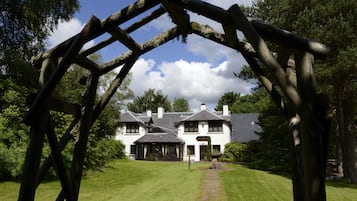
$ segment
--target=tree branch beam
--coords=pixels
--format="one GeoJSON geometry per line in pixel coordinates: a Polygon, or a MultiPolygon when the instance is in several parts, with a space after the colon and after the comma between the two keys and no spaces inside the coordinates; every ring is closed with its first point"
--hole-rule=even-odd
{"type": "MultiPolygon", "coordinates": [[[[73,135],[70,133],[77,124],[79,121],[80,117],[78,114],[67,129],[66,131],[58,143],[58,147],[61,152],[72,138],[73,140],[73,135]]],[[[38,179],[36,185],[36,189],[40,183],[47,173],[53,163],[54,157],[52,153],[45,159],[45,160],[42,164],[37,177],[38,179]]]]}
{"type": "MultiPolygon", "coordinates": [[[[330,48],[320,43],[311,41],[305,38],[292,33],[288,31],[273,27],[273,26],[265,24],[256,20],[249,19],[251,24],[259,33],[262,37],[273,42],[281,45],[288,44],[295,48],[304,50],[309,52],[317,56],[327,56],[330,52],[330,48]]],[[[191,11],[223,24],[235,24],[232,19],[229,13],[225,10],[221,8],[203,1],[195,0],[182,0],[173,2],[180,5],[184,8],[191,11]]],[[[240,26],[236,26],[237,29],[242,31],[240,26]]]]}
{"type": "Polygon", "coordinates": [[[30,109],[25,118],[25,123],[29,125],[37,118],[40,109],[45,99],[49,97],[52,92],[65,73],[75,57],[76,56],[88,37],[101,25],[98,19],[94,17],[92,17],[77,37],[73,42],[61,61],[58,65],[56,69],[51,75],[51,76],[48,80],[44,86],[39,92],[36,98],[30,108],[30,109]]]}
{"type": "Polygon", "coordinates": [[[65,195],[66,199],[70,201],[73,201],[73,196],[71,184],[67,175],[66,170],[61,153],[61,151],[59,148],[53,124],[53,121],[50,115],[48,116],[47,131],[48,132],[46,132],[49,145],[51,149],[51,153],[53,157],[55,170],[60,180],[61,185],[65,195]]]}
{"type": "Polygon", "coordinates": [[[139,55],[143,54],[167,42],[181,35],[181,32],[177,29],[179,28],[175,27],[162,33],[148,41],[142,44],[142,50],[138,53],[135,54],[133,51],[129,50],[129,51],[110,61],[101,65],[101,70],[102,68],[101,74],[104,74],[116,68],[117,67],[126,63],[139,55]]]}
{"type": "Polygon", "coordinates": [[[122,43],[134,52],[134,53],[139,52],[143,49],[142,48],[139,44],[137,44],[135,40],[129,36],[130,35],[118,27],[117,26],[113,26],[113,28],[109,30],[109,33],[120,42],[122,43]]]}
{"type": "Polygon", "coordinates": [[[71,178],[72,186],[73,197],[75,201],[78,200],[78,195],[79,193],[82,174],[85,155],[86,154],[88,138],[90,129],[92,124],[93,114],[93,108],[95,100],[97,87],[99,78],[99,74],[94,74],[92,73],[90,78],[89,78],[87,87],[86,92],[84,96],[83,107],[84,105],[84,113],[81,118],[80,121],[79,134],[79,138],[75,146],[73,154],[73,158],[72,162],[70,178],[71,178]]]}
{"type": "MultiPolygon", "coordinates": [[[[125,29],[123,30],[128,33],[128,34],[134,31],[148,23],[166,13],[166,10],[162,7],[160,7],[160,8],[154,11],[149,15],[145,17],[137,22],[134,23],[125,29]]],[[[92,54],[105,47],[116,41],[117,40],[113,37],[110,37],[90,48],[81,52],[80,51],[80,55],[85,56],[92,54]]]]}
{"type": "Polygon", "coordinates": [[[274,58],[271,53],[264,41],[255,30],[253,26],[249,22],[240,9],[238,5],[233,5],[228,11],[231,16],[233,21],[237,26],[241,28],[245,36],[252,45],[257,54],[263,63],[266,65],[285,95],[294,106],[296,108],[301,111],[301,98],[297,90],[289,81],[286,77],[285,73],[278,62],[274,58]]]}
{"type": "MultiPolygon", "coordinates": [[[[96,31],[92,33],[85,38],[84,43],[85,43],[107,32],[113,25],[118,26],[123,23],[139,15],[155,6],[161,2],[158,0],[138,0],[138,1],[126,7],[115,13],[103,20],[101,24],[101,28],[96,29],[96,31]]],[[[65,54],[67,49],[69,49],[73,42],[79,37],[80,33],[63,42],[51,49],[42,54],[35,57],[32,60],[32,61],[36,67],[36,63],[40,62],[44,59],[49,57],[53,57],[57,58],[61,57],[65,54]]]]}
{"type": "Polygon", "coordinates": [[[239,42],[238,38],[234,39],[233,35],[236,33],[234,29],[234,33],[231,33],[233,29],[225,28],[226,34],[224,35],[215,31],[211,28],[206,25],[204,26],[192,21],[191,26],[194,33],[208,39],[223,45],[230,47],[239,51],[248,63],[252,69],[267,91],[270,95],[274,102],[282,111],[285,115],[287,113],[284,101],[280,94],[273,85],[269,78],[265,74],[256,60],[256,52],[252,49],[250,44],[245,42],[239,42]],[[226,35],[231,35],[230,37],[229,42],[226,35]]]}
{"type": "Polygon", "coordinates": [[[78,64],[80,66],[90,71],[91,71],[99,73],[101,69],[100,69],[99,65],[86,57],[80,54],[78,54],[74,59],[74,63],[78,64]]]}
{"type": "Polygon", "coordinates": [[[181,32],[184,37],[185,37],[192,32],[191,29],[190,22],[190,18],[189,16],[182,7],[177,5],[177,4],[172,3],[172,1],[168,0],[163,0],[162,3],[165,8],[171,17],[171,18],[176,25],[177,25],[181,32]]]}

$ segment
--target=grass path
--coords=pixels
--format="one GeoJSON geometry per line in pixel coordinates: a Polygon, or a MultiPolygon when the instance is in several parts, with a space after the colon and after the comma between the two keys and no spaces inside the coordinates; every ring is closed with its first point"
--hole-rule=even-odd
{"type": "MultiPolygon", "coordinates": [[[[288,201],[292,199],[291,181],[284,177],[270,174],[264,171],[252,170],[239,165],[225,164],[225,167],[231,169],[227,171],[221,170],[208,170],[210,163],[196,163],[192,165],[192,170],[188,170],[187,163],[179,162],[156,162],[140,161],[118,160],[111,163],[109,168],[105,169],[101,172],[89,173],[88,176],[84,176],[82,181],[79,200],[84,201],[152,201],[208,201],[212,200],[219,201],[259,201],[263,200],[274,201],[288,201]],[[203,184],[213,180],[219,182],[208,187],[203,184]],[[213,193],[208,195],[207,191],[213,193]]],[[[326,190],[328,201],[353,201],[357,200],[357,185],[350,185],[343,182],[328,182],[326,190]]],[[[59,182],[46,182],[41,184],[36,193],[36,200],[42,201],[55,200],[60,188],[59,182]]],[[[13,201],[17,200],[20,184],[13,182],[0,182],[0,201],[13,201]]]]}

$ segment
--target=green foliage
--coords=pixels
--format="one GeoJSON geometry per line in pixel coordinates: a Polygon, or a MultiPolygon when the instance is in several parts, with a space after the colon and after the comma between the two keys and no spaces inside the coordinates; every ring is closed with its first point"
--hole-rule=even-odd
{"type": "Polygon", "coordinates": [[[161,91],[155,91],[155,89],[147,89],[149,90],[145,91],[143,96],[136,96],[132,103],[129,103],[127,106],[129,111],[140,113],[142,112],[146,112],[147,110],[156,111],[158,107],[162,107],[166,110],[164,111],[169,111],[171,110],[171,106],[170,102],[167,97],[167,95],[163,95],[161,91]]]}
{"type": "Polygon", "coordinates": [[[22,164],[24,160],[29,130],[22,122],[23,122],[22,116],[26,109],[25,106],[25,99],[23,95],[27,95],[27,89],[18,85],[10,79],[2,79],[0,82],[0,141],[0,179],[5,179],[14,178],[18,179],[22,173],[22,164]]]}
{"type": "Polygon", "coordinates": [[[24,57],[27,61],[34,55],[43,49],[45,40],[49,33],[49,32],[53,30],[60,20],[69,20],[79,8],[79,4],[78,0],[66,0],[62,1],[52,0],[39,0],[35,1],[31,0],[1,0],[0,5],[1,14],[0,17],[0,60],[8,57],[8,51],[15,50],[20,57],[24,57]],[[6,55],[2,53],[7,52],[6,55]]]}
{"type": "Polygon", "coordinates": [[[222,111],[223,109],[223,105],[228,105],[229,108],[231,108],[234,103],[240,96],[241,95],[233,92],[227,92],[222,96],[221,96],[215,108],[216,111],[222,111]]]}
{"type": "Polygon", "coordinates": [[[258,89],[252,93],[244,96],[239,96],[231,107],[230,109],[232,113],[253,113],[260,112],[269,105],[270,98],[267,93],[264,89],[258,89]]]}
{"type": "MultiPolygon", "coordinates": [[[[344,161],[344,164],[355,164],[357,159],[356,153],[353,157],[348,156],[344,153],[353,153],[355,138],[350,132],[348,128],[354,128],[356,123],[357,105],[356,99],[357,95],[357,84],[356,78],[357,66],[356,62],[357,50],[356,36],[357,30],[357,2],[354,0],[347,0],[341,1],[337,0],[317,1],[319,0],[305,1],[279,0],[255,0],[250,14],[263,20],[268,23],[298,34],[310,39],[321,42],[331,47],[331,54],[323,60],[316,60],[315,71],[317,82],[317,88],[327,94],[332,98],[333,107],[344,111],[342,118],[336,122],[339,128],[345,127],[344,132],[338,133],[343,139],[341,143],[348,142],[352,142],[354,145],[351,145],[352,149],[342,151],[344,158],[352,161],[344,161]]],[[[348,146],[341,144],[342,149],[348,146]]],[[[345,171],[350,168],[344,167],[345,171]]],[[[336,140],[329,143],[336,143],[336,140]]],[[[357,182],[357,177],[353,179],[357,182]]],[[[352,167],[354,172],[356,168],[352,167]]]]}
{"type": "Polygon", "coordinates": [[[281,111],[270,101],[270,105],[264,109],[258,118],[259,124],[262,128],[262,132],[257,134],[261,135],[259,141],[253,145],[256,152],[251,159],[251,167],[266,170],[272,171],[276,173],[283,174],[289,174],[291,169],[290,164],[290,154],[289,149],[290,143],[290,139],[287,120],[285,118],[281,113],[281,111]]]}
{"type": "Polygon", "coordinates": [[[118,141],[108,138],[98,138],[91,136],[88,143],[89,144],[86,155],[85,161],[84,168],[89,169],[94,169],[102,167],[112,160],[115,159],[120,159],[125,157],[124,148],[126,147],[119,141],[118,141]]]}
{"type": "Polygon", "coordinates": [[[239,142],[230,142],[225,145],[223,159],[224,161],[235,162],[246,162],[247,160],[247,144],[239,142]]]}
{"type": "Polygon", "coordinates": [[[172,104],[172,111],[175,112],[189,112],[190,110],[189,101],[188,103],[187,99],[183,98],[175,98],[172,104]]]}

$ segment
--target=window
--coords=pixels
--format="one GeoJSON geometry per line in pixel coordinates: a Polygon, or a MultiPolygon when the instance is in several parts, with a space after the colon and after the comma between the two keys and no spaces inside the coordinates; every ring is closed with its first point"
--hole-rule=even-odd
{"type": "Polygon", "coordinates": [[[184,122],[184,132],[198,132],[198,122],[197,122],[191,121],[193,122],[184,122]]]}
{"type": "Polygon", "coordinates": [[[136,145],[130,145],[130,154],[136,154],[136,145]]]}
{"type": "Polygon", "coordinates": [[[214,145],[212,147],[213,149],[213,153],[220,153],[221,152],[220,147],[220,145],[214,145]]]}
{"type": "Polygon", "coordinates": [[[126,126],[126,133],[139,133],[139,124],[137,123],[127,123],[126,126]]]}
{"type": "Polygon", "coordinates": [[[187,145],[187,155],[195,155],[195,149],[194,145],[187,145]]]}
{"type": "Polygon", "coordinates": [[[209,128],[209,132],[221,132],[223,131],[222,122],[223,121],[210,121],[208,122],[209,128]]]}

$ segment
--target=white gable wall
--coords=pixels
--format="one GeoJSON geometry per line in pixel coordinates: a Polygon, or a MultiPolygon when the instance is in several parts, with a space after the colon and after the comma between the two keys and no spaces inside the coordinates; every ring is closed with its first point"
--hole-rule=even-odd
{"type": "Polygon", "coordinates": [[[211,139],[211,145],[220,145],[221,154],[222,152],[223,154],[225,144],[231,142],[231,131],[228,124],[227,123],[223,123],[223,127],[222,132],[208,132],[208,121],[199,121],[198,128],[198,132],[184,132],[184,125],[182,122],[179,126],[178,133],[178,137],[181,139],[185,141],[184,149],[183,158],[184,161],[188,161],[187,148],[187,146],[193,145],[195,148],[195,153],[194,155],[190,155],[190,159],[195,161],[199,161],[200,159],[200,146],[203,145],[208,145],[208,141],[197,141],[196,137],[201,136],[209,136],[211,139]]]}
{"type": "Polygon", "coordinates": [[[115,138],[116,140],[120,140],[125,146],[125,155],[129,157],[130,158],[135,158],[135,156],[131,156],[130,152],[131,146],[132,145],[134,145],[134,142],[143,136],[147,131],[140,123],[139,126],[139,133],[126,133],[126,125],[124,122],[123,126],[118,128],[116,134],[115,138]]]}

